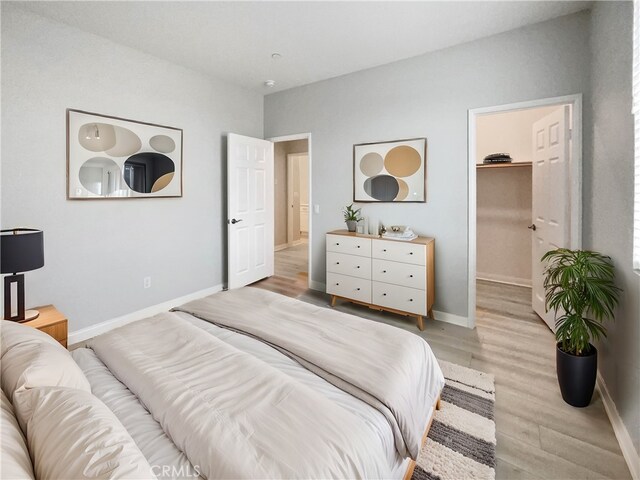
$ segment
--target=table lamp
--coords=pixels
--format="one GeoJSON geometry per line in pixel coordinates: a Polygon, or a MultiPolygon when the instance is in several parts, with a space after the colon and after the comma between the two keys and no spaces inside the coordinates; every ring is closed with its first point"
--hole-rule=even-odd
{"type": "Polygon", "coordinates": [[[24,272],[41,268],[44,264],[44,249],[43,232],[35,229],[18,228],[9,230],[0,230],[0,274],[8,274],[4,280],[4,319],[13,321],[22,322],[35,319],[40,313],[36,310],[29,310],[25,312],[24,283],[24,275],[17,272],[24,272]],[[13,305],[12,284],[17,285],[17,314],[12,317],[13,305]]]}

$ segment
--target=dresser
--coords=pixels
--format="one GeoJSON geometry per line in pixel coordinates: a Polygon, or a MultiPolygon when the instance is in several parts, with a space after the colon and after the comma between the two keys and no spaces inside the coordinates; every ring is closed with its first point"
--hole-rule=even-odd
{"type": "Polygon", "coordinates": [[[418,328],[424,330],[423,316],[433,318],[432,309],[435,295],[434,276],[434,250],[435,242],[434,238],[420,237],[410,242],[386,239],[353,233],[346,230],[337,230],[326,234],[326,292],[332,296],[332,306],[340,299],[364,305],[377,310],[384,310],[408,316],[416,317],[418,328]]]}

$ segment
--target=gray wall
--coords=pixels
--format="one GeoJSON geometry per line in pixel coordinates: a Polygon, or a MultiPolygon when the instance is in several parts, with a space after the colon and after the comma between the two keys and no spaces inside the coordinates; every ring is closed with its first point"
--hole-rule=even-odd
{"type": "Polygon", "coordinates": [[[608,324],[608,338],[599,345],[600,371],[639,454],[640,450],[640,277],[632,268],[634,148],[633,119],[631,112],[632,90],[631,82],[633,10],[631,2],[596,2],[592,13],[591,24],[592,67],[591,72],[592,94],[592,142],[589,146],[592,151],[592,162],[586,165],[584,175],[584,247],[611,255],[617,270],[617,282],[624,291],[615,321],[608,324]]]}
{"type": "Polygon", "coordinates": [[[220,284],[225,270],[223,215],[226,195],[223,165],[226,131],[263,137],[263,97],[205,77],[187,69],[35,15],[2,2],[2,228],[29,226],[45,230],[45,267],[26,274],[27,306],[53,303],[69,317],[71,331],[220,284]],[[184,128],[184,198],[170,199],[67,201],[65,195],[65,111],[68,107],[184,128]],[[144,276],[152,276],[152,288],[143,290],[144,276]]]}
{"type": "Polygon", "coordinates": [[[490,168],[477,170],[477,205],[476,278],[531,286],[532,252],[531,232],[527,228],[532,223],[532,167],[519,167],[517,168],[490,168]]]}
{"type": "Polygon", "coordinates": [[[344,227],[340,211],[352,198],[352,145],[358,143],[417,137],[428,137],[427,203],[364,205],[363,214],[377,217],[386,224],[404,224],[412,226],[417,233],[436,237],[436,310],[467,317],[467,204],[467,110],[474,108],[576,93],[589,93],[589,13],[583,12],[426,55],[270,95],[265,98],[265,132],[267,137],[304,132],[312,132],[313,204],[320,204],[320,213],[311,215],[313,226],[313,281],[325,283],[325,231],[344,227]]]}

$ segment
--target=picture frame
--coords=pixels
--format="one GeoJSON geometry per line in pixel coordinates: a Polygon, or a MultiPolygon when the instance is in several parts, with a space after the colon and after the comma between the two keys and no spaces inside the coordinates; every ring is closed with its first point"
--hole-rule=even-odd
{"type": "Polygon", "coordinates": [[[353,201],[360,203],[377,203],[381,202],[398,203],[426,203],[426,180],[427,138],[412,138],[408,139],[380,142],[355,144],[353,148],[353,201]]]}
{"type": "Polygon", "coordinates": [[[66,122],[67,200],[78,200],[182,197],[183,141],[183,129],[73,109],[66,109],[66,122]]]}

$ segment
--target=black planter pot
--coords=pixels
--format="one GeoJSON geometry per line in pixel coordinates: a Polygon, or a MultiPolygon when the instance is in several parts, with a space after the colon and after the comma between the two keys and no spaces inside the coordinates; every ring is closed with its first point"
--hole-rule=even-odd
{"type": "Polygon", "coordinates": [[[591,400],[595,386],[597,371],[597,349],[591,345],[590,353],[586,355],[580,356],[573,355],[562,351],[558,343],[556,353],[557,375],[562,396],[565,402],[575,407],[584,407],[588,406],[591,400]]]}

